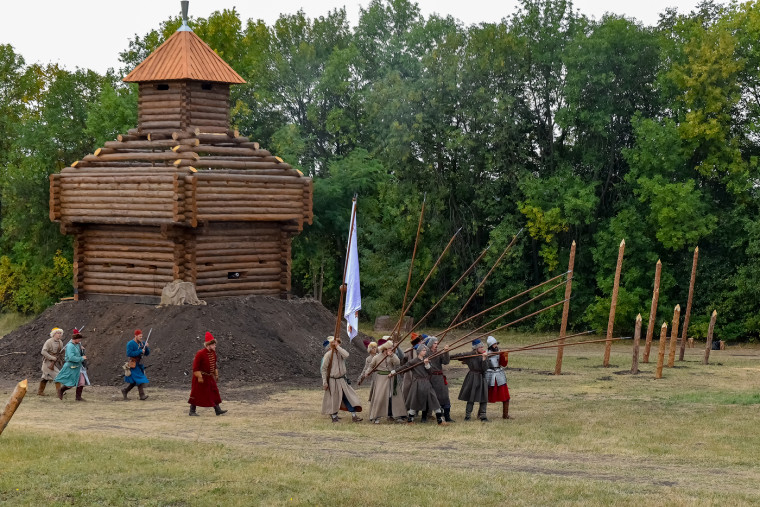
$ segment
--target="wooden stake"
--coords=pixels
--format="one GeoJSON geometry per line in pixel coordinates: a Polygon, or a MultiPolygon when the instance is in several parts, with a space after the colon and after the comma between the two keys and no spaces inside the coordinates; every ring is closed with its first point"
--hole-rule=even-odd
{"type": "Polygon", "coordinates": [[[671,330],[671,337],[669,346],[669,350],[668,367],[671,368],[674,366],[675,355],[676,347],[678,339],[678,331],[680,319],[680,305],[676,305],[674,312],[671,330]]]}
{"type": "Polygon", "coordinates": [[[625,240],[623,239],[620,243],[615,275],[609,315],[607,334],[606,336],[608,340],[605,347],[603,366],[608,368],[612,342],[611,341],[613,331],[616,308],[622,264],[625,246],[625,240]]]}
{"type": "Polygon", "coordinates": [[[715,309],[712,313],[707,335],[707,339],[703,364],[707,365],[709,361],[709,357],[712,346],[714,327],[716,322],[717,316],[717,312],[715,309]]]}
{"type": "Polygon", "coordinates": [[[685,352],[686,343],[688,335],[687,335],[690,319],[695,281],[698,258],[699,248],[696,246],[693,256],[693,260],[690,281],[687,304],[685,316],[679,353],[679,361],[683,361],[685,352]]]}
{"type": "Polygon", "coordinates": [[[2,433],[26,394],[28,383],[26,379],[18,383],[4,409],[0,415],[0,435],[2,433]]]}
{"type": "Polygon", "coordinates": [[[638,366],[639,354],[640,334],[641,336],[642,319],[641,314],[638,314],[636,320],[635,326],[635,330],[633,342],[633,357],[632,361],[631,374],[639,374],[638,366]]]}
{"type": "Polygon", "coordinates": [[[646,336],[645,348],[643,356],[643,362],[648,364],[652,339],[656,319],[656,315],[659,296],[659,290],[661,274],[662,264],[660,260],[657,260],[653,293],[646,336]]]}
{"type": "Polygon", "coordinates": [[[563,348],[567,327],[571,294],[574,263],[576,248],[576,242],[572,241],[568,267],[569,276],[566,282],[565,295],[564,297],[565,301],[563,308],[562,320],[561,324],[559,346],[557,352],[554,375],[560,375],[561,373],[563,356],[563,348]]]}
{"type": "Polygon", "coordinates": [[[662,378],[662,372],[664,360],[666,339],[667,339],[667,322],[662,323],[661,331],[659,341],[657,366],[655,375],[655,379],[659,379],[662,378]]]}

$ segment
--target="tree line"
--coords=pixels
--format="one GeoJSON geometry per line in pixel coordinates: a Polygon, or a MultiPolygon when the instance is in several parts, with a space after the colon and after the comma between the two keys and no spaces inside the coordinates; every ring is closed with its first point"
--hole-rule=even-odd
{"type": "MultiPolygon", "coordinates": [[[[566,270],[571,242],[577,242],[570,324],[577,329],[605,329],[620,239],[627,241],[615,322],[621,333],[632,328],[636,313],[648,314],[656,261],[663,263],[658,322],[666,321],[675,304],[685,304],[694,247],[700,252],[690,334],[704,337],[712,309],[719,311],[721,339],[757,339],[760,334],[760,234],[758,153],[760,138],[760,3],[703,3],[687,14],[665,9],[655,27],[613,14],[591,20],[564,0],[525,0],[500,22],[465,26],[453,17],[423,16],[416,3],[406,0],[372,0],[352,27],[343,8],[311,20],[301,12],[282,16],[271,26],[260,20],[242,20],[234,8],[191,20],[192,29],[248,82],[232,90],[232,122],[242,132],[314,179],[314,223],[293,241],[293,291],[336,307],[353,193],[359,193],[358,224],[364,319],[400,312],[423,195],[427,207],[411,284],[416,290],[455,231],[462,229],[448,254],[409,314],[422,316],[489,244],[484,262],[431,315],[432,323],[447,324],[515,234],[523,228],[516,244],[468,307],[472,314],[566,270]]],[[[121,68],[102,75],[86,69],[67,70],[55,65],[26,64],[10,45],[0,45],[0,304],[4,310],[38,312],[71,290],[71,243],[48,218],[48,176],[137,124],[137,90],[119,81],[179,27],[180,17],[172,17],[145,35],[137,35],[120,55],[121,68]]],[[[536,330],[557,329],[560,310],[543,313],[524,326],[536,330]]]]}

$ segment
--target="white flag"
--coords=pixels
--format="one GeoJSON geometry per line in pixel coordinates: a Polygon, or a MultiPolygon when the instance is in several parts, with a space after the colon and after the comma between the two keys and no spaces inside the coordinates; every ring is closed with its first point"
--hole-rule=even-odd
{"type": "Polygon", "coordinates": [[[351,341],[358,333],[358,313],[361,308],[361,301],[357,239],[356,201],[354,201],[352,209],[353,225],[353,230],[350,229],[350,244],[348,248],[346,263],[346,275],[345,282],[347,286],[344,314],[347,324],[347,332],[351,341]]]}

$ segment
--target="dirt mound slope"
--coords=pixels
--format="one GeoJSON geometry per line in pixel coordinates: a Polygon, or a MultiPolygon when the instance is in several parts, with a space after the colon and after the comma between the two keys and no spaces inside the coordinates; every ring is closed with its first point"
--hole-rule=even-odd
{"type": "MultiPolygon", "coordinates": [[[[84,345],[88,359],[88,373],[94,385],[116,385],[123,382],[122,365],[126,359],[126,344],[139,327],[146,337],[152,327],[150,339],[151,355],[143,360],[151,383],[170,385],[189,384],[193,355],[202,347],[205,331],[211,331],[218,340],[217,349],[221,379],[226,382],[277,382],[319,384],[323,340],[334,332],[335,316],[318,302],[310,299],[285,300],[263,296],[251,296],[210,301],[207,306],[169,306],[161,308],[143,304],[88,302],[63,302],[50,307],[36,319],[0,339],[0,378],[11,380],[39,378],[42,358],[40,351],[52,328],[59,327],[65,329],[64,342],[68,342],[73,328],[84,326],[84,345]],[[12,352],[26,353],[4,355],[12,352]]],[[[350,346],[344,345],[350,353],[347,363],[350,380],[357,379],[364,365],[366,351],[362,341],[368,336],[360,334],[350,346]]]]}

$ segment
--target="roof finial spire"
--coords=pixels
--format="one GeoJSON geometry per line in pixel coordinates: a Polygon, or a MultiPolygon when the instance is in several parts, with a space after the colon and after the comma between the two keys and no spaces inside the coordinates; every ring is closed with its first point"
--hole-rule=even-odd
{"type": "Polygon", "coordinates": [[[181,3],[182,20],[182,24],[178,31],[192,31],[188,24],[188,14],[189,0],[182,0],[181,3]]]}

